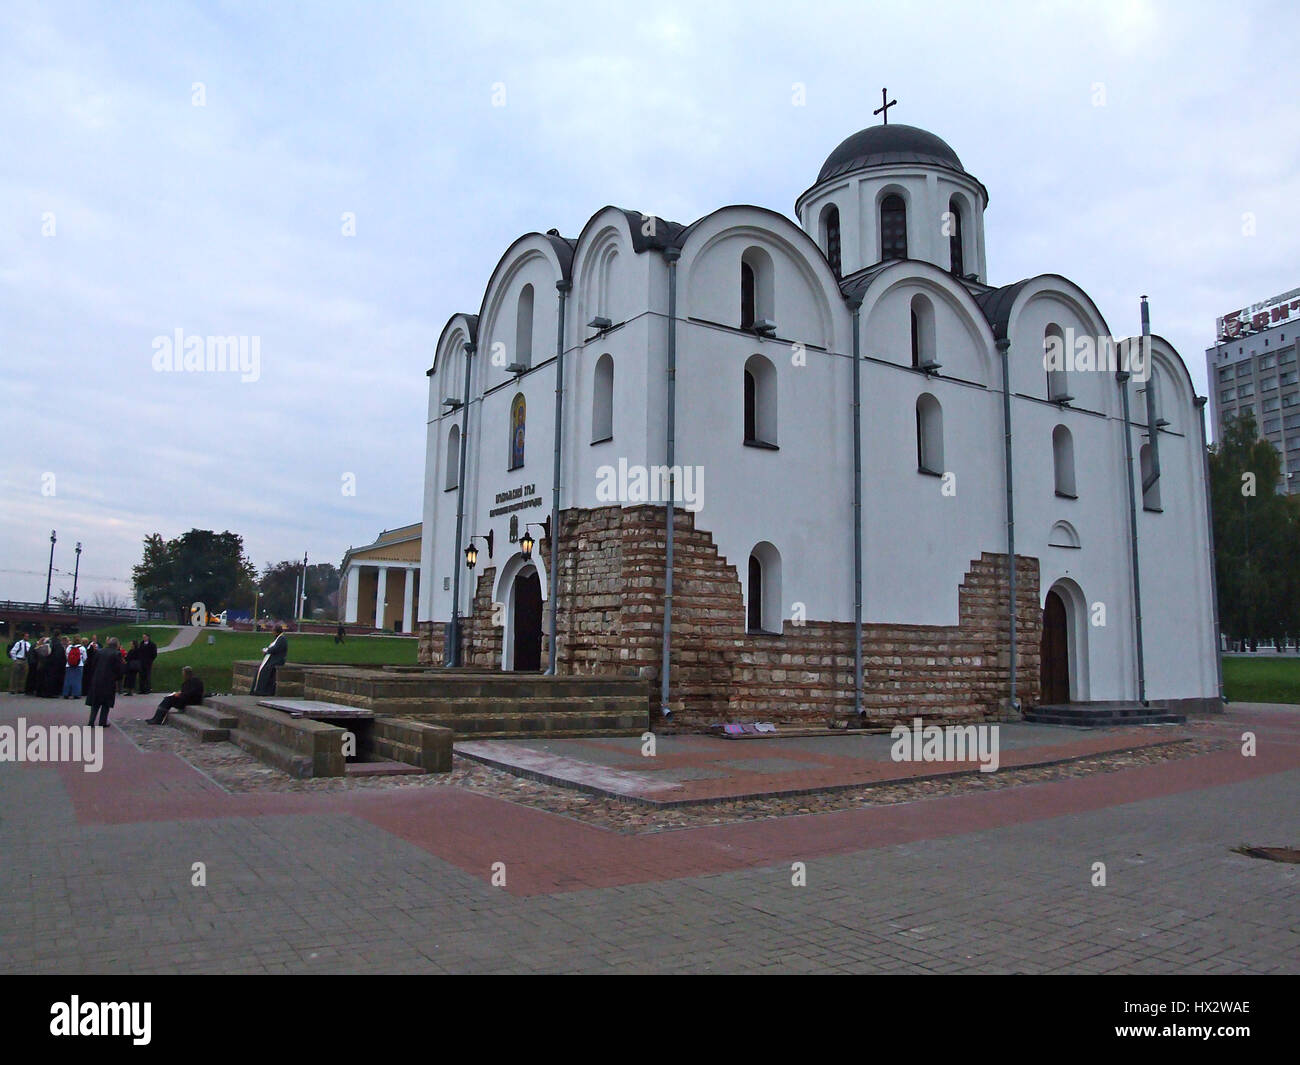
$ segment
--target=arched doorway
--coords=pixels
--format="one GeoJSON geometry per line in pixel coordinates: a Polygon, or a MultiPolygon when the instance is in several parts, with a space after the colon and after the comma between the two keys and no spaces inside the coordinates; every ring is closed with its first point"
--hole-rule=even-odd
{"type": "Polygon", "coordinates": [[[1044,605],[1040,659],[1040,704],[1049,705],[1070,702],[1070,681],[1069,636],[1066,604],[1055,588],[1048,592],[1044,605]]]}
{"type": "Polygon", "coordinates": [[[513,629],[512,638],[513,644],[512,667],[515,671],[538,671],[541,667],[542,603],[540,578],[535,567],[529,566],[517,575],[513,584],[513,629]]]}

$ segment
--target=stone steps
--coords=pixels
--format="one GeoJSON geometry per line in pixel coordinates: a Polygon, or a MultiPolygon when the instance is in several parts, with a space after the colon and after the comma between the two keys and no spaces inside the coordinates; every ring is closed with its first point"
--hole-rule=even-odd
{"type": "Polygon", "coordinates": [[[236,729],[229,734],[229,741],[260,760],[287,773],[298,780],[313,777],[313,756],[292,749],[276,742],[268,737],[247,729],[236,729]]]}
{"type": "Polygon", "coordinates": [[[1171,712],[1165,705],[1120,702],[1106,703],[1091,702],[1070,704],[1044,704],[1024,711],[1024,720],[1033,723],[1063,725],[1078,727],[1116,727],[1130,725],[1175,724],[1185,723],[1186,715],[1171,712]]]}
{"type": "Polygon", "coordinates": [[[184,731],[200,742],[222,742],[230,739],[230,731],[237,723],[236,719],[211,707],[200,705],[169,712],[166,724],[184,731]]]}

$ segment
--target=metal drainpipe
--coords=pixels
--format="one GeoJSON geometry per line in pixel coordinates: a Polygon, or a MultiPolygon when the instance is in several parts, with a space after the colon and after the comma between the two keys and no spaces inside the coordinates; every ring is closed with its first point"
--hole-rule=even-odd
{"type": "Polygon", "coordinates": [[[1199,413],[1203,473],[1206,497],[1206,516],[1209,553],[1209,567],[1212,602],[1213,634],[1217,683],[1220,702],[1227,703],[1223,682],[1219,616],[1215,541],[1213,525],[1210,470],[1208,459],[1208,438],[1205,416],[1207,397],[1197,396],[1194,401],[1199,413]]]}
{"type": "Polygon", "coordinates": [[[1009,709],[1012,714],[1019,712],[1018,689],[1018,648],[1017,583],[1015,539],[1013,461],[1010,392],[1009,353],[1010,339],[1004,336],[995,343],[1001,358],[1003,393],[1005,496],[1009,589],[1008,619],[1009,623],[1009,709]]]}
{"type": "Polygon", "coordinates": [[[1121,390],[1127,479],[1132,573],[1135,615],[1135,632],[1138,678],[1139,701],[1146,706],[1146,693],[1138,545],[1135,490],[1131,433],[1129,391],[1127,385],[1131,375],[1126,369],[1116,371],[1116,379],[1121,390]]]}
{"type": "Polygon", "coordinates": [[[672,601],[673,597],[675,518],[675,477],[672,471],[675,463],[675,429],[677,261],[680,257],[680,249],[665,248],[663,254],[668,266],[668,314],[669,320],[667,362],[666,435],[666,460],[669,471],[669,489],[665,509],[666,531],[666,552],[661,674],[661,714],[665,720],[671,719],[672,713],[669,703],[672,601]]]}
{"type": "Polygon", "coordinates": [[[461,662],[459,601],[460,575],[464,512],[466,462],[468,447],[468,420],[470,397],[472,360],[477,346],[471,342],[467,342],[463,345],[465,352],[465,373],[462,397],[462,417],[457,494],[457,512],[453,569],[453,594],[452,615],[449,630],[449,646],[446,650],[445,658],[447,666],[459,666],[461,662]]]}
{"type": "Polygon", "coordinates": [[[560,520],[561,445],[563,421],[564,366],[564,339],[566,296],[571,287],[570,281],[561,280],[556,282],[558,294],[558,318],[556,352],[555,421],[554,435],[553,494],[550,541],[549,604],[550,641],[548,675],[556,674],[558,632],[557,628],[558,548],[560,520]]]}
{"type": "Polygon", "coordinates": [[[1155,381],[1152,354],[1150,324],[1147,297],[1143,294],[1140,306],[1143,353],[1146,369],[1145,396],[1150,454],[1150,473],[1142,479],[1144,496],[1159,479],[1161,474],[1159,454],[1158,424],[1155,381]]]}
{"type": "Polygon", "coordinates": [[[861,296],[849,300],[852,317],[852,352],[853,362],[852,383],[854,480],[853,485],[854,569],[854,711],[856,720],[861,723],[864,713],[862,704],[863,692],[863,575],[862,552],[863,525],[862,510],[861,409],[860,341],[859,333],[861,296]]]}

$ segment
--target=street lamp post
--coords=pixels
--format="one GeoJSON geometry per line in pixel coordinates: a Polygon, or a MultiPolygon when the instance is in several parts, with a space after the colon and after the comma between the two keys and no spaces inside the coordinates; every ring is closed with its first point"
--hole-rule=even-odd
{"type": "Polygon", "coordinates": [[[72,606],[75,612],[79,570],[79,562],[82,549],[81,542],[77,542],[75,548],[76,560],[74,568],[74,585],[72,593],[72,606]]]}
{"type": "Polygon", "coordinates": [[[52,530],[50,540],[51,545],[48,569],[47,570],[47,586],[44,605],[44,609],[48,610],[49,606],[54,552],[56,541],[56,530],[52,530]]]}

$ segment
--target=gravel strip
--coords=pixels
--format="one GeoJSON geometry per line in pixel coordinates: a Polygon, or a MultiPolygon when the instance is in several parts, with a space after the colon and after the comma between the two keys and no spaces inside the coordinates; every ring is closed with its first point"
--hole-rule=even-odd
{"type": "Polygon", "coordinates": [[[139,720],[117,723],[143,750],[173,753],[233,793],[392,791],[405,788],[462,787],[622,833],[638,833],[883,806],[1086,776],[1198,756],[1233,745],[1224,739],[1190,739],[1153,748],[1104,754],[1060,765],[1003,770],[990,774],[975,772],[946,779],[870,785],[850,790],[765,799],[733,800],[662,810],[603,797],[598,797],[512,775],[456,755],[451,773],[388,777],[324,778],[297,780],[263,763],[231,743],[200,743],[175,729],[153,726],[139,720]]]}

